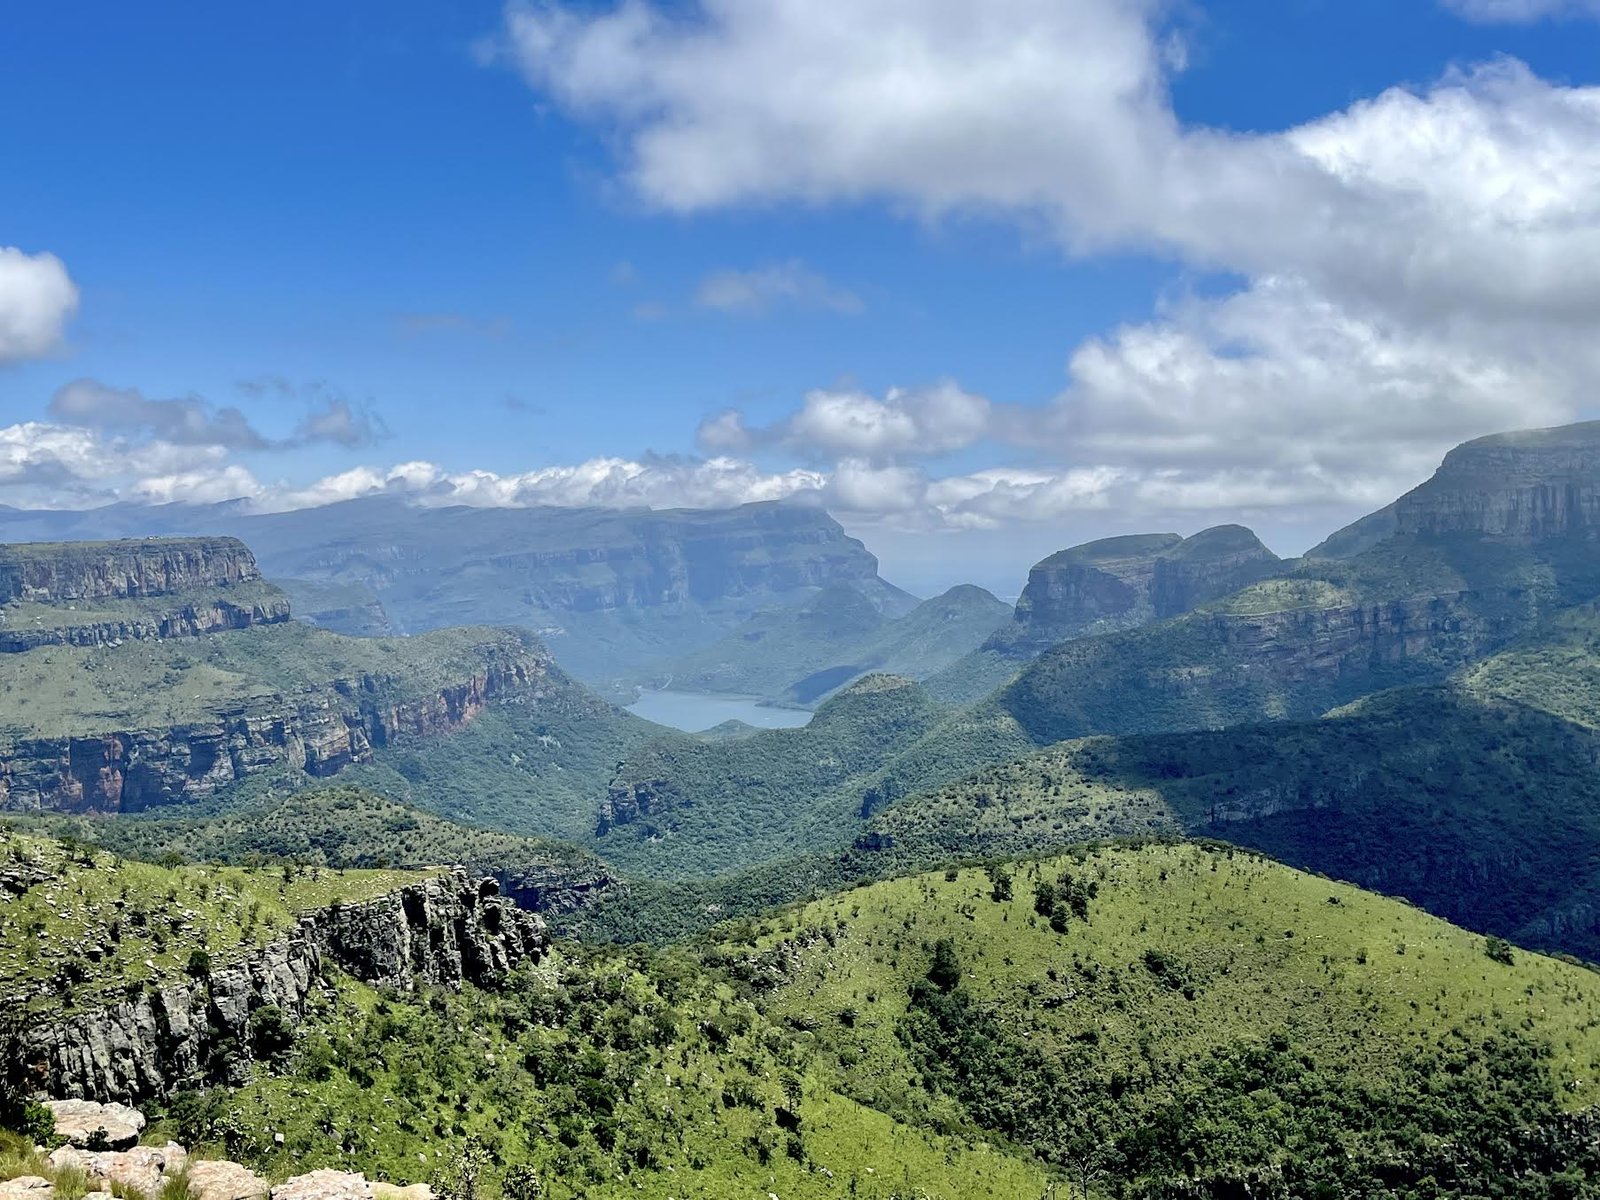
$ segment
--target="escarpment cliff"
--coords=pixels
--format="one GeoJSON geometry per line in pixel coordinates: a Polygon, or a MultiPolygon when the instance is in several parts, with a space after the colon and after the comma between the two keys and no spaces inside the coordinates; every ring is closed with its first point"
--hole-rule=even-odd
{"type": "Polygon", "coordinates": [[[123,599],[164,596],[256,581],[262,578],[253,555],[239,539],[225,537],[204,538],[150,538],[103,542],[37,543],[0,546],[0,603],[19,601],[58,603],[107,598],[123,599]]]}
{"type": "Polygon", "coordinates": [[[420,985],[495,987],[522,961],[539,959],[549,943],[543,920],[502,898],[493,880],[474,881],[457,869],[419,882],[374,900],[321,909],[303,916],[291,935],[249,951],[199,977],[143,986],[113,1002],[37,1023],[28,1033],[25,1068],[33,1084],[57,1096],[129,1103],[170,1096],[174,1091],[212,1084],[240,1084],[249,1077],[258,1048],[259,1013],[270,1008],[291,1029],[301,1021],[333,968],[373,986],[410,990],[420,985]]]}
{"type": "Polygon", "coordinates": [[[1034,662],[1000,695],[1002,704],[1037,742],[1051,742],[1092,734],[1215,728],[1255,721],[1311,717],[1370,692],[1401,684],[1437,681],[1453,669],[1500,648],[1527,627],[1539,598],[1519,591],[1483,591],[1261,612],[1201,611],[1141,629],[1066,642],[1034,662]]]}
{"type": "Polygon", "coordinates": [[[455,732],[492,704],[538,704],[570,687],[545,654],[510,635],[484,641],[476,663],[431,686],[402,674],[365,673],[343,677],[307,678],[302,685],[207,706],[207,711],[164,721],[159,710],[117,718],[101,713],[79,733],[29,736],[0,730],[0,811],[134,812],[203,795],[273,767],[288,766],[315,777],[330,777],[351,764],[369,761],[378,748],[455,732]]]}
{"type": "Polygon", "coordinates": [[[1449,452],[1432,479],[1399,499],[1394,506],[1397,533],[1429,535],[1474,534],[1525,542],[1573,536],[1592,537],[1600,527],[1600,421],[1555,428],[1497,435],[1465,443],[1449,452]]]}
{"type": "Polygon", "coordinates": [[[288,621],[290,602],[279,589],[263,581],[252,553],[241,543],[232,538],[191,538],[187,539],[146,539],[99,543],[49,543],[0,546],[0,653],[21,653],[47,645],[96,646],[132,640],[157,640],[196,636],[288,621]]]}

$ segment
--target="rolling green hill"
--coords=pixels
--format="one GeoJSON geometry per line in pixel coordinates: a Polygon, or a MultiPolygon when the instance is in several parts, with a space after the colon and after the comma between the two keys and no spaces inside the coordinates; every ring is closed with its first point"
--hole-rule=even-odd
{"type": "Polygon", "coordinates": [[[1586,1195],[1600,1177],[1590,1115],[1577,1117],[1600,1088],[1600,979],[1587,971],[1492,943],[1402,905],[1229,849],[1188,845],[1090,850],[1053,859],[907,878],[865,886],[755,926],[721,951],[769,1016],[792,1027],[862,1103],[951,1130],[979,1129],[1032,1151],[1100,1194],[1115,1196],[1383,1196],[1586,1195]]]}
{"type": "Polygon", "coordinates": [[[1165,832],[1214,835],[1259,849],[1290,863],[1401,896],[1461,924],[1530,944],[1600,960],[1600,784],[1592,770],[1600,744],[1591,730],[1518,704],[1482,700],[1453,689],[1418,689],[1380,695],[1322,720],[1179,734],[1074,740],[978,773],[884,813],[871,828],[896,862],[928,863],[966,856],[1034,852],[1088,838],[1165,832]]]}

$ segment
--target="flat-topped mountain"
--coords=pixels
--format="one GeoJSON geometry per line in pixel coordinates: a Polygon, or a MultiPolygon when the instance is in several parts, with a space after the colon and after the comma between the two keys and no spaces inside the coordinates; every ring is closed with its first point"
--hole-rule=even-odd
{"type": "Polygon", "coordinates": [[[1035,565],[1017,605],[1012,626],[998,631],[991,645],[1036,652],[1069,638],[1091,632],[1106,632],[1172,616],[1232,592],[1277,570],[1280,560],[1248,529],[1235,525],[1212,527],[1186,539],[1176,534],[1146,534],[1102,539],[1059,552],[1035,565]]]}
{"type": "Polygon", "coordinates": [[[1333,534],[1307,555],[1319,558],[1348,558],[1394,535],[1478,535],[1525,543],[1577,535],[1590,538],[1600,524],[1600,421],[1544,429],[1516,431],[1487,436],[1460,445],[1447,454],[1433,477],[1391,504],[1333,534]]]}
{"type": "Polygon", "coordinates": [[[252,515],[235,505],[116,506],[76,513],[0,511],[0,538],[27,539],[177,533],[236,535],[249,542],[268,577],[284,581],[299,612],[338,632],[365,634],[385,627],[404,634],[468,624],[519,625],[540,632],[565,667],[587,681],[605,683],[716,640],[757,613],[798,605],[824,587],[848,584],[890,608],[915,602],[879,578],[877,559],[819,507],[763,502],[725,510],[421,507],[386,498],[367,498],[308,510],[252,515]]]}
{"type": "Polygon", "coordinates": [[[264,581],[252,553],[236,538],[158,538],[104,542],[0,545],[0,652],[14,653],[45,645],[96,645],[121,640],[184,637],[286,621],[291,614],[288,599],[280,590],[264,581]]]}
{"type": "Polygon", "coordinates": [[[62,602],[101,598],[133,598],[165,596],[211,587],[224,587],[258,580],[262,577],[253,555],[240,540],[225,537],[127,539],[108,542],[40,543],[0,546],[0,604],[17,601],[62,602]]]}
{"type": "Polygon", "coordinates": [[[285,596],[262,579],[249,549],[230,537],[8,546],[0,549],[0,643],[6,670],[0,680],[0,811],[127,812],[206,796],[278,769],[317,778],[465,727],[492,707],[511,706],[539,726],[539,750],[523,760],[581,780],[572,752],[553,731],[576,729],[571,745],[606,745],[606,755],[640,741],[655,728],[619,712],[569,680],[532,633],[480,627],[436,630],[411,638],[350,638],[292,620],[285,596]],[[610,736],[622,729],[638,731],[614,746],[610,736]]]}

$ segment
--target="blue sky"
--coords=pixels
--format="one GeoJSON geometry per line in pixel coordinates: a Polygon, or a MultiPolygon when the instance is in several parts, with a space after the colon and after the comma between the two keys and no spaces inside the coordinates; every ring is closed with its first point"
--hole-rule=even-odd
{"type": "Polygon", "coordinates": [[[466,502],[730,503],[780,494],[818,498],[885,555],[890,570],[924,588],[970,575],[1001,588],[1042,552],[1103,533],[1246,520],[1288,553],[1420,479],[1449,444],[1493,429],[1589,416],[1597,297],[1565,270],[1598,252],[1600,26],[1586,7],[1527,0],[1139,3],[1116,0],[863,0],[838,30],[795,0],[633,6],[380,3],[132,6],[68,1],[10,12],[0,47],[0,245],[0,438],[0,503],[67,505],[248,495],[267,508],[386,489],[466,502]],[[59,259],[77,302],[62,300],[43,254],[59,259]]]}

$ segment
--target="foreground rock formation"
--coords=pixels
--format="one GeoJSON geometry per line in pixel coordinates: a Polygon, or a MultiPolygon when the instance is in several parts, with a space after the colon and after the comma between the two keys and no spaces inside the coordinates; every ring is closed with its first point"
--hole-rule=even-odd
{"type": "Polygon", "coordinates": [[[54,1096],[129,1103],[168,1096],[177,1089],[246,1082],[251,1072],[260,1013],[271,1008],[289,1029],[300,1023],[324,986],[324,972],[333,967],[373,986],[410,990],[423,985],[496,987],[519,962],[541,958],[549,942],[543,920],[503,899],[494,880],[474,881],[457,869],[409,886],[376,900],[321,910],[304,916],[291,936],[249,951],[238,960],[213,967],[208,975],[152,985],[104,1006],[48,1020],[27,1034],[27,1066],[35,1086],[54,1096]]]}
{"type": "MultiPolygon", "coordinates": [[[[84,1150],[70,1144],[51,1151],[39,1146],[35,1149],[50,1175],[23,1175],[0,1182],[0,1200],[52,1200],[69,1186],[88,1188],[82,1200],[158,1200],[168,1186],[181,1185],[190,1200],[325,1200],[432,1200],[433,1191],[426,1183],[407,1186],[368,1181],[363,1174],[323,1169],[296,1175],[275,1186],[237,1161],[194,1159],[185,1147],[170,1141],[160,1146],[130,1146],[113,1150],[84,1150]]],[[[146,1120],[137,1110],[78,1101],[48,1101],[52,1113],[73,1112],[74,1120],[102,1126],[134,1122],[142,1129],[146,1120]]],[[[57,1136],[67,1133],[58,1116],[57,1136]]]]}

